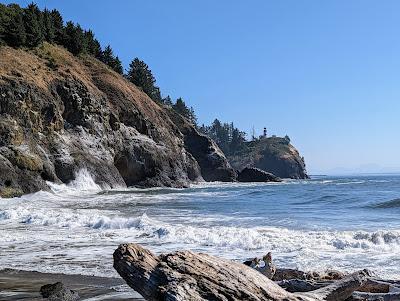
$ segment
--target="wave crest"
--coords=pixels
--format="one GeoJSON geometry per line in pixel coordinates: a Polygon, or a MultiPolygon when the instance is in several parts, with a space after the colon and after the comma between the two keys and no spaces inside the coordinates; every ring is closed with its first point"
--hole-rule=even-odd
{"type": "Polygon", "coordinates": [[[75,179],[67,184],[58,184],[51,182],[47,182],[50,188],[54,193],[62,195],[74,193],[79,192],[97,192],[102,190],[102,187],[95,182],[92,176],[86,168],[84,168],[79,170],[79,171],[75,173],[75,179]]]}

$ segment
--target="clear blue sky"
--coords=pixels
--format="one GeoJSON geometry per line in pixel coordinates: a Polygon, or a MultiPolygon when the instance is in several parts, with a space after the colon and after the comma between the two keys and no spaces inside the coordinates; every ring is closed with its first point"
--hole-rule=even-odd
{"type": "MultiPolygon", "coordinates": [[[[79,23],[85,28],[91,28],[103,45],[110,43],[127,68],[131,58],[138,56],[149,64],[164,95],[169,94],[174,98],[181,96],[195,108],[201,123],[209,123],[216,118],[225,121],[234,121],[239,128],[249,132],[253,124],[260,134],[265,125],[271,134],[282,135],[288,134],[305,158],[310,172],[327,172],[348,170],[361,171],[400,171],[400,1],[341,0],[331,1],[308,0],[238,1],[227,0],[111,1],[37,1],[39,7],[58,8],[65,18],[79,23]]],[[[29,1],[13,1],[25,6],[29,1]]]]}

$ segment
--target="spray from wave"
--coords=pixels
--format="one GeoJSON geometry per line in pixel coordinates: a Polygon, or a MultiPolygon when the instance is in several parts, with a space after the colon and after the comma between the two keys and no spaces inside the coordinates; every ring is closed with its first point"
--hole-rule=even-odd
{"type": "Polygon", "coordinates": [[[80,192],[97,192],[102,190],[101,185],[96,184],[92,176],[86,168],[84,168],[75,173],[75,179],[67,184],[58,184],[51,182],[47,182],[52,191],[57,194],[64,194],[80,192]]]}

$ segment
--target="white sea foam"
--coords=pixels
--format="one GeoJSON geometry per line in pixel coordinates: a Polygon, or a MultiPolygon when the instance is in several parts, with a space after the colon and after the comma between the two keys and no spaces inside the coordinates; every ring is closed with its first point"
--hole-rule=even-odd
{"type": "Polygon", "coordinates": [[[335,250],[356,249],[389,250],[393,248],[400,248],[400,231],[378,231],[374,232],[356,231],[310,231],[292,230],[275,227],[234,227],[224,226],[202,227],[185,224],[171,224],[150,218],[145,214],[136,217],[108,216],[103,212],[96,210],[73,210],[60,208],[54,209],[27,208],[21,205],[15,208],[0,210],[0,220],[14,222],[21,224],[46,226],[52,229],[59,228],[88,228],[94,230],[135,230],[135,234],[139,237],[156,237],[162,242],[177,244],[189,244],[193,245],[235,248],[246,250],[261,250],[268,246],[275,248],[282,248],[288,250],[294,250],[307,246],[335,250]]]}
{"type": "Polygon", "coordinates": [[[57,194],[73,193],[78,192],[94,192],[103,190],[98,184],[96,184],[92,176],[88,171],[88,170],[84,168],[79,170],[75,175],[75,179],[70,182],[71,183],[65,184],[58,184],[51,182],[47,182],[53,192],[57,194]]]}
{"type": "MultiPolygon", "coordinates": [[[[83,213],[75,210],[42,210],[17,207],[18,208],[0,211],[1,220],[42,228],[31,228],[35,241],[31,241],[30,235],[18,235],[14,237],[9,233],[0,237],[0,241],[2,246],[17,244],[29,240],[31,256],[35,257],[35,252],[42,253],[43,242],[48,240],[57,245],[57,234],[67,244],[75,259],[79,259],[76,265],[80,265],[84,262],[93,260],[94,253],[104,250],[104,246],[110,244],[114,246],[123,241],[129,241],[152,245],[153,250],[160,252],[177,249],[193,249],[199,251],[203,251],[233,259],[243,259],[272,251],[280,265],[301,268],[306,270],[315,269],[336,268],[350,270],[362,267],[369,267],[382,273],[386,272],[393,278],[396,273],[389,268],[379,268],[373,265],[372,261],[365,263],[359,258],[379,258],[379,262],[391,262],[392,256],[400,251],[400,231],[379,231],[375,232],[353,231],[304,231],[273,227],[258,227],[248,228],[223,226],[211,227],[200,227],[184,224],[163,222],[149,217],[145,214],[135,217],[96,215],[96,211],[83,213]],[[95,240],[93,244],[89,244],[92,234],[95,240]],[[62,229],[70,229],[74,232],[66,232],[62,229]],[[81,253],[76,255],[75,249],[81,253]]],[[[98,263],[108,268],[100,273],[113,274],[109,254],[100,252],[97,259],[98,263]]],[[[57,256],[61,248],[46,250],[47,257],[57,256]]],[[[65,262],[64,268],[73,266],[75,261],[65,262]]],[[[92,272],[97,271],[98,267],[87,268],[92,272]]],[[[108,252],[112,253],[112,247],[108,247],[108,252]]],[[[62,258],[56,259],[62,262],[62,258]]]]}
{"type": "MultiPolygon", "coordinates": [[[[249,183],[244,186],[204,185],[187,190],[173,189],[149,189],[145,190],[129,189],[118,191],[104,191],[99,194],[101,188],[93,180],[87,170],[82,170],[77,175],[75,180],[67,185],[52,185],[52,193],[42,192],[15,199],[2,200],[0,206],[0,267],[29,268],[42,271],[90,274],[105,276],[115,275],[112,266],[112,253],[118,244],[126,242],[135,242],[144,244],[156,252],[166,252],[179,249],[191,249],[237,260],[262,255],[271,250],[279,266],[298,268],[305,270],[323,270],[327,268],[334,268],[348,271],[363,268],[370,268],[382,276],[393,278],[400,278],[397,268],[400,263],[400,230],[351,231],[289,228],[285,223],[280,226],[257,226],[262,217],[260,224],[267,225],[268,214],[248,217],[254,220],[250,223],[241,223],[246,217],[224,212],[219,209],[212,212],[203,212],[197,208],[203,200],[227,200],[238,195],[242,200],[247,193],[258,192],[250,198],[260,197],[271,188],[249,183]],[[187,201],[194,198],[199,202],[188,206],[187,201]]],[[[319,183],[326,186],[330,183],[319,183]]],[[[221,205],[216,203],[216,208],[221,205]]]]}

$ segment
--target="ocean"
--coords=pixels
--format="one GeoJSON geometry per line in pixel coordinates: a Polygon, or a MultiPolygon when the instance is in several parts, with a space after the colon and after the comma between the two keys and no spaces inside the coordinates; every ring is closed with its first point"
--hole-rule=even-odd
{"type": "Polygon", "coordinates": [[[50,184],[53,192],[39,192],[18,198],[0,200],[0,267],[45,272],[105,276],[117,276],[112,267],[112,253],[120,243],[137,242],[157,253],[162,253],[185,249],[208,253],[239,261],[262,255],[270,251],[277,266],[302,269],[306,271],[332,269],[347,271],[368,268],[384,278],[400,279],[400,175],[340,176],[316,176],[309,180],[286,180],[281,183],[201,183],[185,189],[160,188],[144,189],[101,189],[84,169],[70,185],[50,184]]]}

